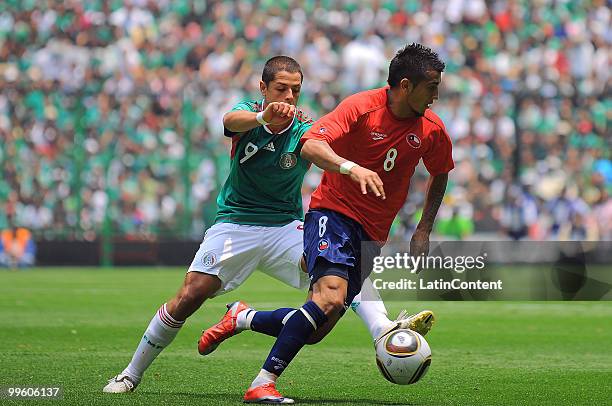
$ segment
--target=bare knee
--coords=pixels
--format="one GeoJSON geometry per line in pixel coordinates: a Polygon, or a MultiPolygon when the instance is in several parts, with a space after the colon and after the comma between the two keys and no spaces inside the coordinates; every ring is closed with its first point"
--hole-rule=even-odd
{"type": "Polygon", "coordinates": [[[218,277],[212,275],[202,274],[194,272],[189,272],[186,277],[182,287],[179,290],[174,298],[168,302],[167,309],[170,315],[177,320],[184,320],[200,308],[204,301],[212,296],[220,288],[221,283],[218,277]]]}
{"type": "Polygon", "coordinates": [[[312,300],[318,305],[328,318],[336,317],[343,312],[346,297],[348,284],[346,280],[337,276],[325,276],[314,284],[312,300]]]}
{"type": "Polygon", "coordinates": [[[178,302],[181,306],[190,307],[199,307],[207,298],[202,289],[199,285],[194,284],[190,284],[181,289],[177,295],[178,302]]]}
{"type": "Polygon", "coordinates": [[[330,299],[323,304],[322,309],[326,316],[328,317],[339,314],[344,311],[345,297],[335,297],[330,299]]]}

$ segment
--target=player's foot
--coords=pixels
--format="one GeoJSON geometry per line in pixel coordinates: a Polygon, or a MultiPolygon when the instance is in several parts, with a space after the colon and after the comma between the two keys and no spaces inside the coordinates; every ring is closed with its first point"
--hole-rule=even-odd
{"type": "Polygon", "coordinates": [[[284,397],[277,391],[273,382],[272,382],[252,388],[249,388],[245,394],[243,399],[245,403],[275,404],[294,404],[294,400],[289,398],[284,397]]]}
{"type": "Polygon", "coordinates": [[[433,312],[429,310],[424,310],[414,315],[406,316],[407,312],[403,310],[396,319],[400,329],[409,329],[415,331],[424,337],[430,330],[435,322],[435,316],[433,312]]]}
{"type": "Polygon", "coordinates": [[[103,389],[103,393],[125,393],[134,391],[137,386],[139,382],[134,381],[134,380],[126,375],[119,374],[109,380],[107,384],[103,389]]]}
{"type": "Polygon", "coordinates": [[[395,324],[382,332],[375,341],[376,342],[382,337],[394,330],[399,329],[410,329],[424,336],[430,331],[435,321],[435,316],[433,312],[429,310],[425,310],[413,315],[409,316],[406,310],[402,310],[395,320],[395,324]]]}
{"type": "Polygon", "coordinates": [[[227,305],[228,310],[219,322],[206,330],[203,331],[198,344],[198,350],[201,355],[207,355],[211,353],[226,339],[240,332],[236,328],[236,318],[239,313],[245,310],[250,309],[247,304],[241,301],[237,301],[227,305]]]}

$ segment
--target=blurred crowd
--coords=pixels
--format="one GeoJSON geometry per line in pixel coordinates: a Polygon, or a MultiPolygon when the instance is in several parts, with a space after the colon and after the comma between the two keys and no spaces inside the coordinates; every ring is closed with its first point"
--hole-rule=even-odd
{"type": "MultiPolygon", "coordinates": [[[[7,0],[0,7],[0,230],[9,219],[45,238],[95,239],[105,232],[129,238],[188,237],[199,239],[214,219],[216,195],[229,168],[228,141],[222,134],[222,115],[241,99],[258,96],[258,85],[264,61],[276,54],[292,55],[301,63],[305,76],[300,106],[315,118],[333,109],[346,94],[385,85],[388,63],[399,48],[414,41],[433,47],[447,64],[438,101],[431,107],[445,122],[454,144],[455,165],[436,232],[449,238],[477,238],[485,233],[514,238],[551,239],[612,239],[612,198],[610,59],[612,40],[611,12],[605,0],[576,2],[557,0],[422,0],[360,1],[304,0],[218,1],[192,0],[59,1],[7,0]]],[[[407,238],[418,219],[427,175],[421,170],[412,183],[412,192],[393,229],[393,239],[407,238]]],[[[305,204],[320,179],[319,171],[308,173],[303,189],[305,204]]]]}

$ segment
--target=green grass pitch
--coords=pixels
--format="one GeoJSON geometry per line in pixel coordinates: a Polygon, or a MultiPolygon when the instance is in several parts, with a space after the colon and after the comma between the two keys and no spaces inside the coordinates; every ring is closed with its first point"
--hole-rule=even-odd
{"type": "MultiPolygon", "coordinates": [[[[237,291],[210,301],[191,318],[175,340],[153,364],[136,392],[131,394],[111,395],[100,392],[106,380],[124,368],[150,319],[160,304],[175,293],[183,278],[183,270],[163,268],[124,269],[39,269],[23,271],[0,271],[0,386],[63,386],[63,401],[0,400],[0,404],[145,405],[217,405],[240,404],[244,391],[259,369],[273,342],[272,338],[247,331],[231,339],[208,357],[198,356],[196,345],[201,329],[213,323],[223,314],[225,303],[240,298],[261,309],[300,305],[306,295],[258,273],[237,291]]],[[[521,405],[525,404],[574,405],[610,404],[612,397],[612,302],[390,302],[387,306],[392,317],[405,306],[410,312],[427,307],[437,313],[438,322],[427,338],[433,350],[432,366],[427,375],[417,385],[399,386],[386,382],[375,367],[373,347],[366,329],[354,313],[349,312],[322,344],[304,348],[279,381],[278,390],[304,405],[343,404],[366,405],[521,405]]]]}

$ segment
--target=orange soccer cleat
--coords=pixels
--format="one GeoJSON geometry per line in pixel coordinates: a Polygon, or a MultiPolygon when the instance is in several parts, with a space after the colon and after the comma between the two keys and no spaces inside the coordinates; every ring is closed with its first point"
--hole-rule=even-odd
{"type": "Polygon", "coordinates": [[[227,305],[228,310],[227,311],[219,322],[211,327],[203,331],[198,344],[198,350],[201,355],[207,355],[211,353],[226,339],[240,332],[236,327],[236,319],[238,314],[243,311],[250,309],[247,304],[241,301],[237,301],[227,305]]]}
{"type": "Polygon", "coordinates": [[[270,382],[253,388],[249,388],[245,394],[243,399],[245,403],[275,404],[293,404],[295,400],[288,398],[283,397],[276,389],[274,382],[270,382]]]}

